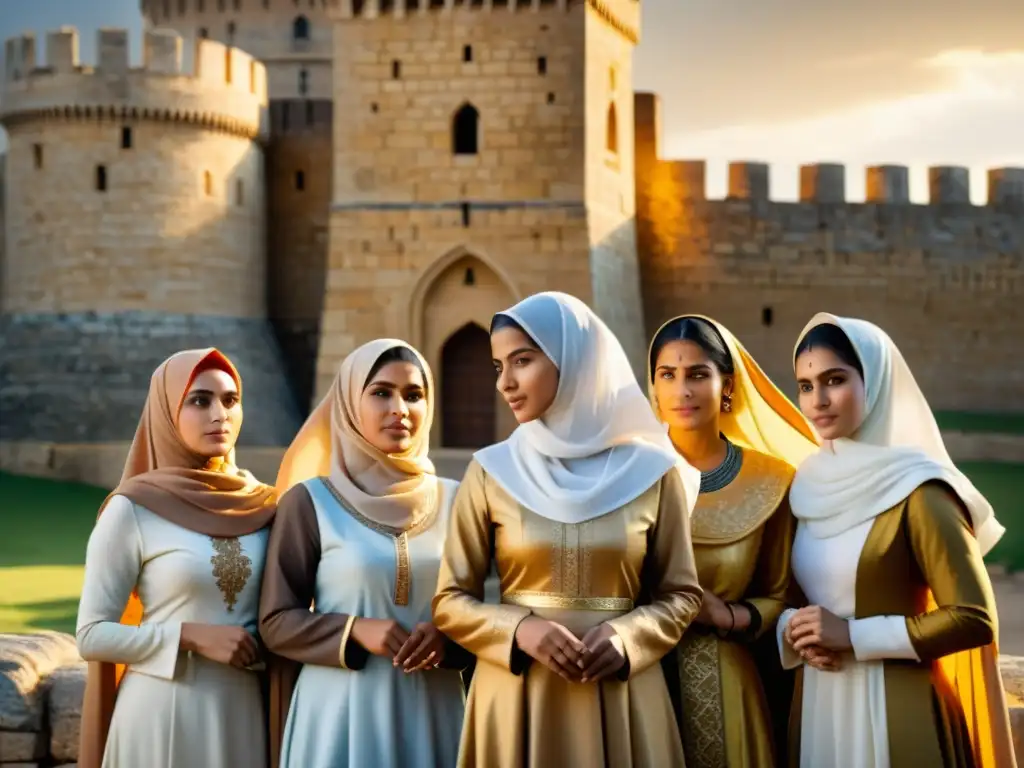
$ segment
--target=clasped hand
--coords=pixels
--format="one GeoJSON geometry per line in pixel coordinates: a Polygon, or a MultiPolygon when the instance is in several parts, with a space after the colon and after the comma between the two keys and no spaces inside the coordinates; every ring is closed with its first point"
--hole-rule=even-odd
{"type": "Polygon", "coordinates": [[[369,652],[375,655],[391,658],[395,667],[401,667],[408,673],[429,669],[439,666],[445,656],[445,637],[431,622],[418,623],[410,634],[397,621],[360,618],[355,620],[352,629],[352,637],[369,652]]]}
{"type": "Polygon", "coordinates": [[[530,616],[522,621],[516,631],[515,639],[519,649],[570,682],[586,683],[603,679],[619,672],[627,661],[622,640],[609,624],[602,623],[588,631],[581,640],[563,625],[534,616],[530,616]]]}
{"type": "Polygon", "coordinates": [[[791,617],[784,631],[785,641],[811,666],[824,671],[834,671],[841,668],[840,653],[852,649],[848,622],[820,606],[812,605],[797,610],[791,617]]]}

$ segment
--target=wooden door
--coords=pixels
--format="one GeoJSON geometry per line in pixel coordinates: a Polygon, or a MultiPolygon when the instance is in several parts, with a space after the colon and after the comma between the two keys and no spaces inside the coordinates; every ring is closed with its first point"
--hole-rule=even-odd
{"type": "Polygon", "coordinates": [[[494,442],[496,410],[495,374],[491,359],[489,335],[484,329],[471,322],[458,330],[446,342],[441,353],[441,392],[442,442],[444,447],[461,448],[481,448],[494,442]]]}

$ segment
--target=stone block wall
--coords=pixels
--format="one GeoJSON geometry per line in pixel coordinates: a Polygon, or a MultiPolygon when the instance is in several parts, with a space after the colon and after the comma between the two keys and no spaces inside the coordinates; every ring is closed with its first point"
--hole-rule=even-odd
{"type": "Polygon", "coordinates": [[[217,346],[237,365],[243,379],[244,423],[240,437],[241,445],[281,445],[289,443],[302,421],[288,382],[288,374],[267,320],[135,312],[118,313],[34,314],[0,315],[0,440],[76,443],[132,440],[154,369],[167,357],[182,349],[217,346]]]}

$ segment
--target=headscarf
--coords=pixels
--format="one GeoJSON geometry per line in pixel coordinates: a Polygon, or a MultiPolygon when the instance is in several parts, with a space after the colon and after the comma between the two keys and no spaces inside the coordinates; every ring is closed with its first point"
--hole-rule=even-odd
{"type": "Polygon", "coordinates": [[[657,421],[633,374],[629,361],[617,338],[589,307],[577,298],[559,292],[545,292],[531,296],[501,313],[518,323],[559,370],[557,393],[549,409],[539,418],[519,426],[507,440],[475,453],[476,460],[515,500],[536,513],[557,522],[575,524],[607,514],[640,496],[671,470],[676,469],[683,479],[688,515],[696,502],[700,480],[699,472],[678,456],[668,437],[666,428],[657,421]]]}
{"type": "Polygon", "coordinates": [[[433,416],[434,384],[430,368],[418,351],[404,341],[393,339],[379,339],[362,345],[344,359],[328,393],[307,420],[285,453],[277,478],[277,490],[282,495],[296,484],[315,477],[326,476],[353,510],[370,520],[394,529],[405,529],[433,512],[439,500],[439,489],[434,467],[428,456],[430,430],[433,416]],[[400,454],[386,454],[369,443],[363,435],[359,406],[367,377],[381,355],[396,347],[408,349],[416,355],[424,375],[428,414],[413,438],[411,448],[400,454]]]}
{"type": "Polygon", "coordinates": [[[648,373],[647,377],[649,397],[657,415],[659,410],[652,376],[651,361],[654,339],[666,326],[688,318],[703,320],[715,329],[725,344],[733,363],[731,402],[731,411],[721,413],[719,423],[722,434],[736,445],[771,455],[784,461],[794,469],[818,449],[818,441],[811,425],[792,402],[776,387],[741,343],[725,326],[706,316],[686,313],[663,324],[653,338],[648,351],[648,373]]]}
{"type": "MultiPolygon", "coordinates": [[[[176,525],[211,537],[235,537],[250,534],[270,524],[276,510],[276,495],[274,489],[257,481],[250,473],[235,466],[233,449],[218,469],[205,469],[208,459],[193,452],[183,441],[177,426],[178,414],[191,385],[199,373],[210,368],[223,370],[231,375],[241,396],[241,378],[231,362],[216,348],[180,351],[166,360],[153,372],[143,412],[128,454],[120,483],[102,504],[100,515],[112,496],[121,495],[176,525]]],[[[81,720],[79,765],[83,768],[97,768],[101,766],[118,687],[125,667],[103,662],[90,662],[81,720]]],[[[122,624],[137,626],[143,617],[143,606],[137,594],[132,593],[120,620],[122,624]]]]}
{"type": "MultiPolygon", "coordinates": [[[[820,538],[835,536],[894,507],[924,483],[937,479],[949,485],[967,509],[982,555],[988,553],[1005,532],[988,501],[953,463],[946,450],[935,417],[898,348],[882,329],[866,321],[819,313],[805,327],[795,348],[814,327],[827,323],[839,327],[850,341],[859,358],[863,372],[866,399],[863,420],[851,437],[829,441],[798,469],[790,494],[792,510],[811,535],[820,538]]],[[[1005,694],[999,671],[997,644],[947,655],[939,660],[940,669],[959,701],[967,721],[975,760],[980,768],[1001,768],[1014,765],[1005,694]]],[[[933,595],[929,595],[927,611],[938,608],[933,595]]]]}
{"type": "Polygon", "coordinates": [[[836,325],[848,337],[859,358],[863,371],[866,401],[863,420],[851,437],[830,441],[799,467],[789,496],[794,513],[812,535],[819,538],[833,537],[894,507],[925,482],[938,479],[948,484],[967,508],[983,555],[988,553],[1005,532],[988,501],[956,466],[948,455],[932,411],[898,348],[882,329],[866,321],[818,313],[800,334],[800,341],[812,328],[824,324],[836,325]]]}

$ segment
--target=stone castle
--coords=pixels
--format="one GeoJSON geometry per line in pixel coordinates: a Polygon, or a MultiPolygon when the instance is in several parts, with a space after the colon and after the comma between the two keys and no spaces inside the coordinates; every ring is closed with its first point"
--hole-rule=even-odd
{"type": "Polygon", "coordinates": [[[706,200],[704,163],[661,159],[658,99],[632,90],[632,57],[640,32],[639,0],[143,0],[142,66],[132,67],[126,30],[100,30],[95,66],[79,63],[77,31],[66,27],[46,34],[45,57],[31,34],[7,41],[0,118],[10,138],[3,174],[0,323],[0,441],[103,442],[130,440],[153,367],[176,349],[217,344],[235,360],[245,377],[247,416],[242,443],[276,446],[288,442],[311,403],[324,392],[344,354],[378,335],[402,337],[421,348],[435,370],[439,392],[435,445],[462,448],[489,443],[511,429],[510,415],[496,404],[486,330],[491,314],[540,289],[564,290],[587,300],[619,335],[640,372],[649,335],[668,316],[691,311],[713,315],[733,329],[785,391],[792,390],[789,360],[797,332],[820,309],[874,319],[894,335],[935,408],[979,411],[1024,410],[1024,361],[1019,354],[1024,307],[1024,169],[991,170],[987,206],[970,204],[966,168],[930,168],[931,204],[910,205],[906,167],[869,167],[866,203],[844,201],[844,168],[826,163],[801,168],[801,202],[770,201],[766,165],[732,163],[726,200],[706,200]]]}

